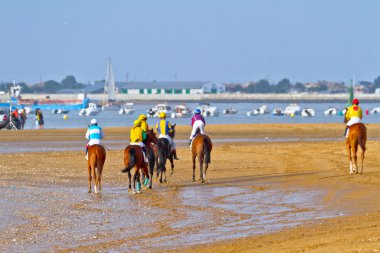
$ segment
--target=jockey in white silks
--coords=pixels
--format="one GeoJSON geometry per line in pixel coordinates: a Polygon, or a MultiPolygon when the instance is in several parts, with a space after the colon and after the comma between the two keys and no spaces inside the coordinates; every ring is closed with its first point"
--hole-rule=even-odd
{"type": "Polygon", "coordinates": [[[359,100],[355,98],[354,100],[353,98],[352,104],[351,106],[347,108],[347,111],[345,115],[345,120],[346,118],[347,124],[346,122],[345,136],[348,137],[348,128],[352,125],[360,122],[362,118],[362,110],[359,106],[359,100]]]}
{"type": "Polygon", "coordinates": [[[201,114],[201,110],[197,108],[197,109],[194,110],[194,115],[191,120],[192,131],[190,137],[188,144],[190,145],[198,130],[202,134],[204,134],[204,129],[206,124],[205,121],[204,117],[201,114]]]}

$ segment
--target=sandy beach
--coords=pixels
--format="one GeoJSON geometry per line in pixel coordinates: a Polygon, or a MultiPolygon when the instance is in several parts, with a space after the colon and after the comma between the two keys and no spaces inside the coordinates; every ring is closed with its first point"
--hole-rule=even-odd
{"type": "MultiPolygon", "coordinates": [[[[190,130],[188,126],[178,126],[176,137],[180,161],[176,161],[173,176],[169,176],[167,184],[160,184],[154,179],[153,190],[146,190],[141,194],[130,194],[127,189],[127,176],[119,171],[123,166],[123,149],[128,143],[128,128],[104,128],[106,136],[104,143],[112,149],[108,151],[103,176],[103,192],[99,194],[87,194],[87,163],[84,157],[85,129],[53,130],[0,131],[1,152],[0,203],[0,252],[214,252],[380,252],[380,246],[380,158],[378,154],[380,147],[380,124],[368,125],[368,140],[363,175],[350,175],[342,124],[245,124],[241,125],[209,125],[206,129],[214,144],[206,183],[192,182],[191,152],[186,144],[190,130]]],[[[199,178],[198,166],[195,177],[199,178]]]]}

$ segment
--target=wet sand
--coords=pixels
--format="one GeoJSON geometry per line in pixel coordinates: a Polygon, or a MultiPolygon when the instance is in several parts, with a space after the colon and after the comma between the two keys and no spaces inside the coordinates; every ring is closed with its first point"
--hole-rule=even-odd
{"type": "MultiPolygon", "coordinates": [[[[127,191],[127,177],[119,171],[123,166],[123,139],[127,145],[128,128],[105,128],[106,136],[105,142],[112,150],[108,150],[103,179],[103,193],[96,195],[87,193],[87,173],[83,150],[85,129],[55,130],[0,131],[1,152],[0,205],[0,250],[4,252],[34,252],[38,251],[87,252],[101,251],[108,252],[160,252],[164,251],[203,252],[380,252],[380,179],[378,151],[380,147],[380,125],[369,125],[364,175],[349,175],[342,125],[336,124],[264,125],[263,124],[206,126],[211,138],[217,140],[211,155],[212,162],[208,171],[206,184],[192,183],[191,154],[186,142],[190,127],[179,126],[177,130],[179,161],[177,161],[173,176],[168,176],[168,183],[161,185],[154,180],[153,190],[146,190],[141,194],[132,194],[127,191]],[[64,143],[64,151],[51,151],[47,148],[60,147],[64,143]],[[18,145],[23,145],[23,152],[13,153],[18,145]],[[251,142],[240,142],[241,137],[255,139],[251,142]],[[31,152],[40,149],[48,152],[31,152]]],[[[197,167],[196,179],[200,173],[197,167]]]]}

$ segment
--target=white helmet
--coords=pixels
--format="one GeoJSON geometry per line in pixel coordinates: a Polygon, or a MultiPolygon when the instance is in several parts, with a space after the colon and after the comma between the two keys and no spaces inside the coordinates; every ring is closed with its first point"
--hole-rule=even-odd
{"type": "Polygon", "coordinates": [[[93,125],[97,124],[98,123],[96,119],[92,119],[90,123],[93,125]]]}

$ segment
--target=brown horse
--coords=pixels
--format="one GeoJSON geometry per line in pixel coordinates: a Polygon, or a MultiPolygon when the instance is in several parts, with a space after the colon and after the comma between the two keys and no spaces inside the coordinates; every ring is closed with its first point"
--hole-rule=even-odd
{"type": "Polygon", "coordinates": [[[106,152],[105,148],[101,145],[96,144],[88,147],[88,159],[87,163],[88,167],[88,192],[90,193],[92,192],[91,187],[91,183],[92,177],[93,175],[94,181],[94,193],[98,193],[97,187],[101,192],[102,188],[101,183],[102,172],[106,157],[106,152]]]}
{"type": "Polygon", "coordinates": [[[346,139],[346,147],[348,155],[348,158],[350,162],[350,174],[359,173],[360,175],[363,171],[363,168],[364,154],[366,150],[367,131],[365,125],[361,123],[357,123],[350,126],[348,132],[348,136],[346,139]],[[362,150],[361,157],[361,168],[360,172],[358,171],[357,160],[357,156],[358,146],[360,146],[362,150]]]}
{"type": "MultiPolygon", "coordinates": [[[[149,176],[148,168],[148,164],[144,161],[144,157],[143,152],[140,146],[136,145],[128,145],[124,151],[124,160],[125,168],[121,170],[124,173],[128,173],[129,184],[128,186],[130,190],[132,186],[131,183],[131,169],[135,167],[135,172],[133,176],[133,191],[140,192],[141,185],[140,178],[140,168],[144,176],[150,180],[150,188],[152,183],[152,175],[149,176]],[[139,186],[136,188],[136,180],[139,186]]],[[[149,130],[147,134],[147,139],[146,141],[148,147],[153,143],[156,144],[157,142],[157,138],[153,130],[149,130]]],[[[151,165],[154,166],[154,163],[151,165]]],[[[153,170],[152,173],[153,174],[153,170]]]]}
{"type": "Polygon", "coordinates": [[[200,170],[200,182],[204,183],[206,178],[206,174],[208,167],[209,163],[211,163],[211,160],[210,156],[212,148],[212,143],[210,138],[206,135],[202,134],[197,134],[194,138],[192,142],[192,151],[193,173],[193,182],[195,182],[195,170],[196,166],[195,161],[196,163],[196,157],[198,157],[200,170]],[[205,168],[203,172],[203,169],[203,163],[205,163],[205,168]]]}

